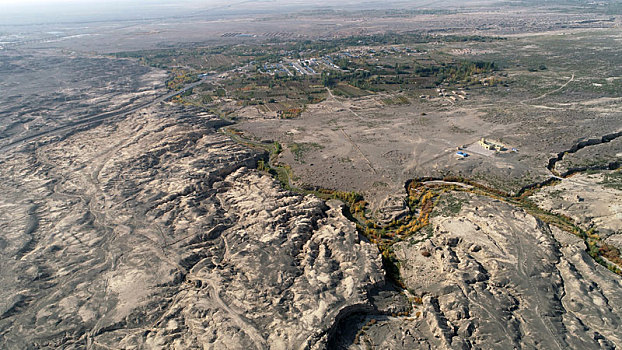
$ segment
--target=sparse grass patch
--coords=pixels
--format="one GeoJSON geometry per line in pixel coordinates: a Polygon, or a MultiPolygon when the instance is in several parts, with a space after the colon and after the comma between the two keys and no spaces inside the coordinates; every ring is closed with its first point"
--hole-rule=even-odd
{"type": "Polygon", "coordinates": [[[461,210],[463,205],[466,201],[466,200],[458,198],[450,194],[441,197],[437,205],[435,210],[432,212],[436,215],[449,216],[454,216],[458,214],[461,210]]]}
{"type": "Polygon", "coordinates": [[[618,190],[622,190],[622,172],[618,171],[615,172],[610,173],[606,173],[605,172],[603,181],[599,182],[605,187],[612,188],[618,190]]]}
{"type": "Polygon", "coordinates": [[[310,151],[325,148],[321,145],[316,143],[294,143],[289,145],[289,148],[293,155],[295,160],[301,163],[304,163],[304,154],[310,151]]]}

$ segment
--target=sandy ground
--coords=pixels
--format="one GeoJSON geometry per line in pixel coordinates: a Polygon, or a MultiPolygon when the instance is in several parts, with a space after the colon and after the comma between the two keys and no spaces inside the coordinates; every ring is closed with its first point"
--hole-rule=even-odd
{"type": "MultiPolygon", "coordinates": [[[[483,120],[478,110],[466,105],[444,106],[442,102],[421,102],[413,99],[411,104],[399,106],[386,106],[381,101],[381,96],[371,96],[358,99],[344,100],[332,97],[320,104],[309,106],[300,118],[288,120],[270,119],[252,119],[243,121],[236,127],[255,137],[280,141],[286,148],[280,160],[291,165],[300,183],[365,193],[374,207],[380,207],[388,195],[403,194],[404,182],[414,177],[454,175],[480,179],[484,182],[496,177],[511,180],[523,178],[533,171],[518,153],[495,154],[479,146],[478,140],[483,137],[491,137],[511,133],[517,126],[510,124],[496,124],[483,120]],[[295,143],[307,146],[302,154],[294,155],[287,150],[295,143]],[[457,156],[457,147],[469,146],[466,152],[470,155],[465,158],[457,156]]],[[[548,175],[545,170],[534,170],[542,176],[548,175]]]]}
{"type": "Polygon", "coordinates": [[[544,188],[532,197],[541,207],[569,216],[587,228],[593,225],[602,234],[607,237],[607,240],[622,249],[622,191],[609,187],[603,186],[604,174],[589,174],[581,173],[565,179],[558,185],[544,188]]]}

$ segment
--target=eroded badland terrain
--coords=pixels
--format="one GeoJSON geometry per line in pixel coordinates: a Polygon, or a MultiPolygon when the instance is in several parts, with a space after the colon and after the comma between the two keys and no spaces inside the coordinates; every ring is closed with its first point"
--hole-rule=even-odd
{"type": "Polygon", "coordinates": [[[215,18],[200,12],[193,15],[134,20],[0,27],[0,348],[7,349],[554,349],[613,349],[622,347],[622,120],[622,11],[617,2],[491,2],[392,4],[394,11],[345,1],[342,9],[258,6],[252,15],[225,5],[215,18]]]}

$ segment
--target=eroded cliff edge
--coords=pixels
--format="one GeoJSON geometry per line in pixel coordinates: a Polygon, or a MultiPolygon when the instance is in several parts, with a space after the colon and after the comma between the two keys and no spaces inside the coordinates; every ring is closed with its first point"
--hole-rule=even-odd
{"type": "Polygon", "coordinates": [[[6,348],[133,348],[292,348],[321,347],[336,318],[355,310],[369,308],[368,291],[384,284],[384,275],[377,247],[361,240],[353,224],[342,215],[340,204],[288,193],[273,179],[252,169],[262,154],[235,143],[214,130],[223,122],[213,116],[182,108],[163,106],[146,109],[119,122],[112,121],[62,137],[52,137],[4,155],[1,161],[2,191],[2,270],[1,347],[6,348]]]}

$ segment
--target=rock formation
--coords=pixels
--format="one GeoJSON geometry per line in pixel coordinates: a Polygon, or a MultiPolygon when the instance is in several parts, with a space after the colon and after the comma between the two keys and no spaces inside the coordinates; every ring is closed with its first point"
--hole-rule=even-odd
{"type": "Polygon", "coordinates": [[[400,271],[406,286],[413,295],[423,296],[414,300],[411,315],[398,317],[370,315],[353,320],[359,325],[349,330],[342,330],[341,341],[344,348],[357,332],[355,343],[349,348],[434,349],[467,349],[471,348],[526,349],[614,349],[622,342],[621,296],[618,292],[622,286],[622,279],[596,263],[585,251],[585,244],[581,239],[543,223],[521,210],[499,201],[470,195],[457,216],[439,215],[432,219],[433,234],[431,238],[420,242],[406,241],[395,245],[395,251],[400,263],[400,271]]]}
{"type": "Polygon", "coordinates": [[[322,347],[336,319],[356,310],[370,308],[367,292],[384,284],[384,274],[377,247],[361,240],[353,224],[342,215],[340,202],[325,203],[317,198],[288,193],[274,179],[251,169],[262,154],[239,145],[214,130],[223,121],[187,108],[155,107],[133,115],[120,122],[110,122],[60,138],[54,137],[4,156],[0,163],[2,194],[2,238],[0,242],[2,274],[0,341],[1,348],[140,348],[285,349],[322,347]]]}

